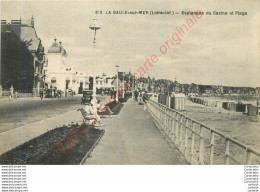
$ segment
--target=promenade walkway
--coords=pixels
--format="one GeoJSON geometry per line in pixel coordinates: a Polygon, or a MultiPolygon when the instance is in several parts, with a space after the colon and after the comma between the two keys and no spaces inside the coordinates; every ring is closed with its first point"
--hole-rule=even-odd
{"type": "MultiPolygon", "coordinates": [[[[143,110],[143,105],[137,105],[137,103],[130,98],[124,105],[121,111],[118,115],[115,115],[111,118],[105,118],[101,119],[104,126],[100,127],[101,129],[105,129],[105,133],[97,145],[91,153],[89,158],[86,159],[85,164],[100,164],[98,165],[107,164],[105,165],[114,164],[118,165],[123,164],[136,164],[140,165],[144,164],[149,165],[162,165],[166,164],[171,165],[176,165],[183,164],[179,153],[178,155],[177,150],[172,148],[167,142],[164,137],[156,127],[153,122],[148,112],[143,110]]],[[[50,130],[64,124],[69,124],[72,122],[82,122],[82,118],[81,113],[76,111],[77,106],[74,106],[73,110],[53,117],[25,125],[22,125],[14,129],[0,133],[0,154],[5,152],[50,130]]],[[[82,107],[80,104],[78,107],[82,107]]]]}
{"type": "Polygon", "coordinates": [[[176,165],[183,164],[179,157],[180,157],[176,150],[172,149],[166,141],[153,122],[148,112],[143,110],[143,105],[138,105],[133,99],[129,99],[124,105],[120,114],[111,118],[102,119],[102,123],[104,123],[105,134],[94,149],[89,158],[86,159],[85,164],[95,164],[100,165],[104,164],[109,165],[129,165],[133,164],[142,165],[176,165]]]}

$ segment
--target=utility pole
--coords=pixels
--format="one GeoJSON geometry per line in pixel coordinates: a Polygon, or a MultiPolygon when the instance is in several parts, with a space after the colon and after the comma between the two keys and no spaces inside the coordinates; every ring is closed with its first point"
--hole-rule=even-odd
{"type": "Polygon", "coordinates": [[[123,73],[123,82],[122,82],[123,94],[122,92],[123,95],[122,95],[124,99],[124,92],[125,92],[124,85],[124,71],[123,73]]]}
{"type": "Polygon", "coordinates": [[[97,106],[96,91],[96,81],[95,66],[96,68],[95,63],[95,52],[96,36],[96,31],[100,29],[101,29],[101,28],[97,22],[97,19],[96,18],[92,19],[94,20],[94,23],[88,27],[90,28],[90,29],[94,31],[93,49],[93,104],[95,111],[97,110],[97,106]]]}
{"type": "Polygon", "coordinates": [[[118,71],[119,65],[115,65],[115,66],[117,69],[117,85],[116,98],[116,102],[118,102],[118,95],[119,87],[118,89],[119,83],[119,72],[118,71]]]}

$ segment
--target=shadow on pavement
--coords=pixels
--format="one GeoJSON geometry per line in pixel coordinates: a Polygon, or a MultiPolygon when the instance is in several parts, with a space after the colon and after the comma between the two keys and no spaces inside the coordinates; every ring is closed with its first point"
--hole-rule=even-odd
{"type": "Polygon", "coordinates": [[[121,103],[116,103],[114,107],[111,109],[112,111],[113,112],[115,113],[112,115],[118,115],[123,107],[125,105],[121,103]]]}

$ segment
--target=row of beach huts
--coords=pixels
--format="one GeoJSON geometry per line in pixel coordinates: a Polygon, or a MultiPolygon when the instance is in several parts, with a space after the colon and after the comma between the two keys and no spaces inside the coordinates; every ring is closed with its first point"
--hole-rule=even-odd
{"type": "Polygon", "coordinates": [[[231,111],[237,112],[241,112],[246,114],[249,116],[260,116],[260,107],[259,105],[255,105],[251,103],[245,103],[233,101],[225,101],[213,100],[205,98],[193,97],[189,97],[189,100],[195,103],[207,106],[221,108],[231,111]]]}

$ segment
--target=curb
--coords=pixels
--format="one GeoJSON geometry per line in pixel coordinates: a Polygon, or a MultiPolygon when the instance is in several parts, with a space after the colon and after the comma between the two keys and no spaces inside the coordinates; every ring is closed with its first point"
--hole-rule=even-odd
{"type": "Polygon", "coordinates": [[[81,161],[79,165],[83,165],[86,161],[91,152],[92,152],[103,136],[105,132],[105,130],[102,130],[102,133],[92,147],[87,153],[81,161]]]}

